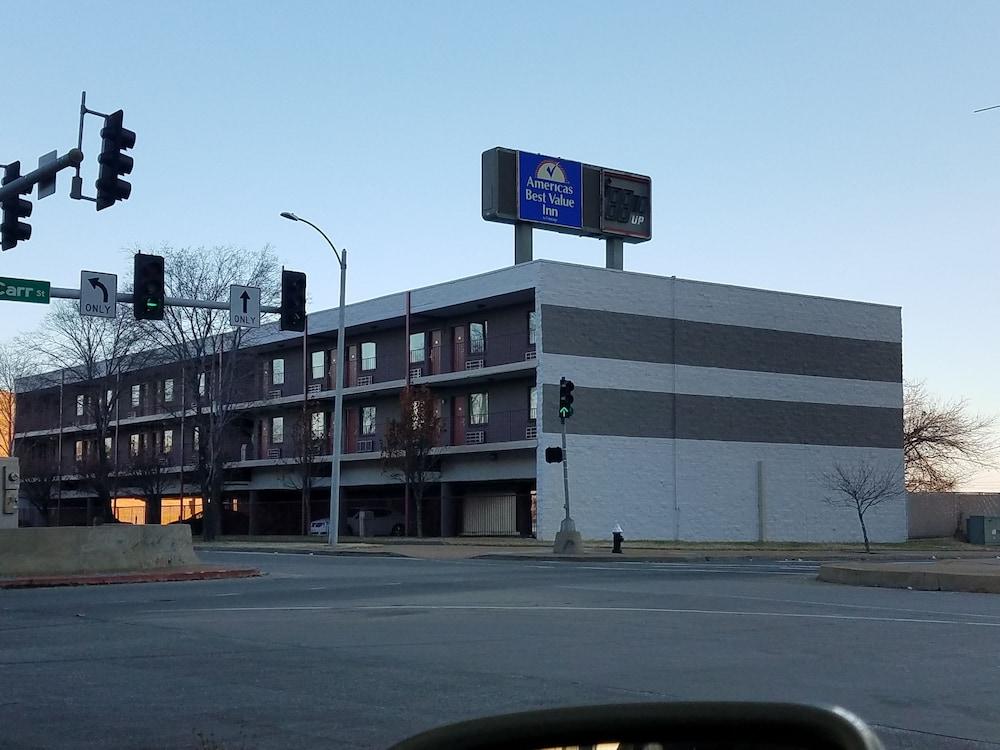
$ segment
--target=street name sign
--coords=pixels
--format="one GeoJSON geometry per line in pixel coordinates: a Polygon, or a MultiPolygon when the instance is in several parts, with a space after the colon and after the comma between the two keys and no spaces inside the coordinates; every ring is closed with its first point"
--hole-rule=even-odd
{"type": "Polygon", "coordinates": [[[260,288],[236,285],[230,285],[230,324],[236,327],[256,328],[260,326],[261,309],[261,292],[260,288]]]}
{"type": "Polygon", "coordinates": [[[89,271],[81,271],[79,310],[81,315],[95,317],[112,318],[116,317],[117,293],[117,274],[89,271]]]}
{"type": "Polygon", "coordinates": [[[50,282],[45,281],[0,277],[0,300],[29,302],[33,303],[48,304],[50,300],[50,282]]]}

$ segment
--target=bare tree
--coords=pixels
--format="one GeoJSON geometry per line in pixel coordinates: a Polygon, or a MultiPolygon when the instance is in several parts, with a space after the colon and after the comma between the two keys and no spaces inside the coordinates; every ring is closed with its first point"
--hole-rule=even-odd
{"type": "Polygon", "coordinates": [[[24,338],[20,337],[0,346],[0,456],[15,455],[15,403],[18,380],[37,373],[39,368],[36,345],[24,338]]]}
{"type": "Polygon", "coordinates": [[[308,534],[311,517],[311,496],[319,457],[327,446],[328,432],[323,424],[313,422],[314,417],[318,415],[322,419],[322,413],[319,409],[319,402],[314,400],[305,401],[301,414],[293,423],[291,469],[285,476],[286,484],[301,492],[301,504],[302,534],[308,534]]]}
{"type": "MultiPolygon", "coordinates": [[[[241,399],[240,384],[249,371],[250,359],[242,354],[241,347],[248,335],[245,329],[230,327],[228,310],[166,306],[163,323],[154,328],[154,338],[168,360],[182,363],[187,403],[180,405],[198,432],[199,438],[195,457],[196,475],[202,495],[204,512],[204,539],[213,539],[221,531],[221,506],[228,431],[237,413],[233,405],[241,399]]],[[[160,250],[165,259],[165,285],[168,296],[228,302],[230,286],[235,284],[261,287],[261,305],[273,305],[279,296],[279,264],[269,246],[255,252],[233,247],[193,248],[166,248],[160,250]]]]}
{"type": "Polygon", "coordinates": [[[124,386],[123,375],[144,363],[143,351],[149,344],[149,330],[143,323],[136,321],[130,306],[118,306],[115,318],[99,318],[80,315],[76,303],[55,303],[44,322],[38,346],[48,357],[51,364],[65,371],[67,383],[79,382],[85,384],[82,396],[84,419],[93,425],[93,452],[82,468],[81,478],[97,497],[99,517],[105,521],[114,520],[111,503],[115,482],[113,461],[105,441],[112,436],[116,408],[124,386]]]}
{"type": "Polygon", "coordinates": [[[168,461],[163,455],[154,450],[145,450],[136,455],[131,457],[128,464],[121,473],[123,480],[127,480],[138,489],[146,504],[146,524],[158,525],[161,521],[162,502],[171,478],[167,471],[168,461]]]}
{"type": "Polygon", "coordinates": [[[903,444],[907,491],[937,492],[952,491],[963,481],[980,469],[995,467],[1000,443],[995,435],[996,418],[972,413],[966,400],[943,402],[929,395],[921,382],[904,384],[903,444]]]}
{"type": "Polygon", "coordinates": [[[428,387],[411,386],[404,389],[400,397],[400,418],[388,421],[383,439],[382,450],[383,472],[388,476],[403,483],[409,497],[413,497],[416,513],[417,536],[423,537],[423,500],[427,484],[436,470],[436,462],[431,452],[438,442],[441,431],[441,418],[435,411],[435,404],[428,387]]]}
{"type": "Polygon", "coordinates": [[[832,506],[853,510],[857,514],[863,536],[866,553],[871,552],[865,517],[871,509],[894,500],[905,494],[900,468],[896,466],[880,466],[867,461],[862,461],[854,465],[836,464],[831,472],[826,473],[823,478],[826,489],[831,493],[824,500],[832,506]]]}

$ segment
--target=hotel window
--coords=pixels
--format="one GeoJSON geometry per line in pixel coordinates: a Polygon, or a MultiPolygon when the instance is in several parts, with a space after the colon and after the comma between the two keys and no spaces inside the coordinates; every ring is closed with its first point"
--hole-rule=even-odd
{"type": "Polygon", "coordinates": [[[365,371],[376,369],[376,344],[373,342],[363,342],[361,345],[361,369],[365,371]]]}
{"type": "Polygon", "coordinates": [[[271,365],[271,379],[272,385],[282,385],[284,382],[284,359],[273,359],[271,365]]]}
{"type": "Polygon", "coordinates": [[[486,322],[475,322],[469,324],[469,352],[472,354],[480,354],[485,352],[487,330],[487,326],[486,322]]]}
{"type": "Polygon", "coordinates": [[[489,416],[488,407],[488,394],[484,392],[480,393],[473,393],[469,395],[469,423],[473,425],[478,425],[487,424],[489,416]]]}
{"type": "Polygon", "coordinates": [[[361,434],[366,435],[371,435],[375,433],[376,427],[376,406],[364,406],[361,411],[361,434]]]}

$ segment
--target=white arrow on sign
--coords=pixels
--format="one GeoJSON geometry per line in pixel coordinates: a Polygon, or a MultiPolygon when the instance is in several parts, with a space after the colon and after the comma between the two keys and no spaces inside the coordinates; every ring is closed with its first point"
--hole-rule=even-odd
{"type": "Polygon", "coordinates": [[[230,286],[230,323],[235,327],[255,328],[260,326],[261,288],[235,285],[230,286]]]}
{"type": "Polygon", "coordinates": [[[81,315],[108,318],[116,318],[117,292],[117,275],[103,272],[81,271],[79,311],[81,315]]]}

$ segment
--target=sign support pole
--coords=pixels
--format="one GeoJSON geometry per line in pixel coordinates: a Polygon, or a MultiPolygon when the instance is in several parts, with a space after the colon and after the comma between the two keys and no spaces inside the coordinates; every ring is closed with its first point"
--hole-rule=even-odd
{"type": "Polygon", "coordinates": [[[610,269],[623,270],[623,254],[624,242],[622,238],[609,238],[606,239],[606,268],[610,269]]]}
{"type": "Polygon", "coordinates": [[[533,250],[532,225],[528,223],[520,222],[514,224],[514,260],[515,264],[527,263],[533,260],[533,250]]]}

